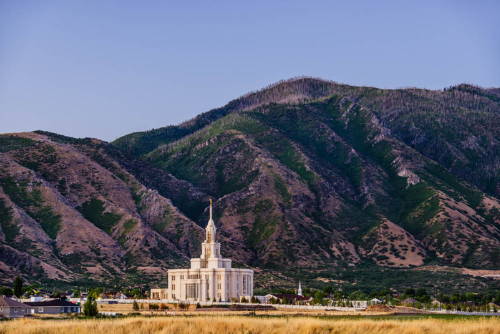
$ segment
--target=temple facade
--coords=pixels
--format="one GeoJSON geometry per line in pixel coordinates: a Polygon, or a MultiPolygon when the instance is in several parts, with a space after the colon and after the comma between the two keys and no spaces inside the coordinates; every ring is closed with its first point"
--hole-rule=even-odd
{"type": "Polygon", "coordinates": [[[210,207],[209,220],[206,228],[205,239],[202,245],[202,252],[200,258],[192,258],[190,263],[191,265],[189,269],[168,269],[168,289],[151,289],[151,298],[156,299],[166,299],[190,302],[219,301],[238,301],[244,298],[248,300],[253,296],[253,270],[249,269],[232,268],[231,259],[223,258],[220,253],[220,243],[216,241],[216,228],[212,216],[212,202],[210,199],[210,207]]]}

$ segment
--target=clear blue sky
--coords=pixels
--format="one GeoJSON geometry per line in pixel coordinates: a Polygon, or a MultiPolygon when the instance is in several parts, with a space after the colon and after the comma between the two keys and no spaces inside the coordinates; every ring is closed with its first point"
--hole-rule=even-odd
{"type": "Polygon", "coordinates": [[[314,76],[355,85],[367,85],[388,88],[414,86],[437,89],[463,82],[500,87],[500,1],[207,1],[138,1],[64,0],[58,1],[0,0],[0,132],[28,131],[41,129],[78,137],[87,136],[110,140],[127,133],[175,124],[215,107],[223,105],[231,99],[279,80],[300,75],[314,76]]]}

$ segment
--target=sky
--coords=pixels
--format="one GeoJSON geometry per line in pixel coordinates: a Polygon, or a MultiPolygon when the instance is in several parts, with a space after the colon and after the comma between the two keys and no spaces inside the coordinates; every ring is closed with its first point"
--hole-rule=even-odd
{"type": "Polygon", "coordinates": [[[422,1],[259,1],[213,1],[51,0],[0,0],[0,133],[40,130],[50,131],[74,137],[94,137],[110,141],[131,132],[147,130],[181,122],[209,110],[223,105],[235,98],[280,80],[303,75],[323,78],[349,84],[387,88],[416,87],[438,89],[465,82],[487,87],[500,87],[500,1],[422,1]]]}

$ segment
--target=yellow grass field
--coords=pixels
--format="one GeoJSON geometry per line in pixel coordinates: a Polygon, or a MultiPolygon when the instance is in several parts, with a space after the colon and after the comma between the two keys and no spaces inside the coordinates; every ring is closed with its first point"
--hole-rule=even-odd
{"type": "Polygon", "coordinates": [[[233,316],[200,316],[198,317],[139,317],[116,319],[75,320],[56,320],[22,319],[10,321],[0,322],[0,334],[81,334],[85,333],[98,334],[123,334],[140,333],[155,334],[159,333],[170,334],[231,334],[235,333],[248,334],[258,334],[262,333],[277,334],[324,334],[329,333],[342,334],[346,333],[355,334],[416,334],[420,333],[433,334],[500,334],[500,318],[483,318],[446,320],[438,319],[401,320],[345,319],[324,319],[301,317],[260,318],[233,316]]]}

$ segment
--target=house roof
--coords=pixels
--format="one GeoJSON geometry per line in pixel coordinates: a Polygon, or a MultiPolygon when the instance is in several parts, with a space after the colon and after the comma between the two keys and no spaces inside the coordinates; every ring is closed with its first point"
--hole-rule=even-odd
{"type": "Polygon", "coordinates": [[[405,299],[401,302],[406,303],[415,303],[418,301],[413,298],[407,298],[405,299]]]}
{"type": "Polygon", "coordinates": [[[22,303],[12,299],[5,296],[0,296],[0,306],[5,307],[18,307],[29,308],[29,305],[22,303]]]}
{"type": "Polygon", "coordinates": [[[73,307],[78,306],[77,304],[64,300],[58,299],[54,299],[52,300],[37,302],[26,302],[27,305],[32,306],[39,307],[44,306],[48,307],[53,306],[61,307],[59,306],[68,306],[73,307]]]}

